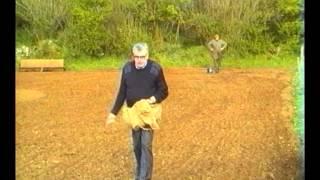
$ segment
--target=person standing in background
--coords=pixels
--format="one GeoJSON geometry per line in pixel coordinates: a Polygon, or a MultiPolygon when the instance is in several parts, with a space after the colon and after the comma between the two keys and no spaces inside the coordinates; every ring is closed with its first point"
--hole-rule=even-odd
{"type": "Polygon", "coordinates": [[[212,59],[212,63],[209,64],[211,64],[208,70],[211,73],[215,72],[218,73],[220,69],[221,65],[222,56],[222,52],[224,51],[227,46],[227,44],[225,41],[221,40],[219,35],[217,34],[215,34],[214,37],[207,45],[210,51],[212,59]],[[213,65],[213,70],[212,68],[213,65]]]}

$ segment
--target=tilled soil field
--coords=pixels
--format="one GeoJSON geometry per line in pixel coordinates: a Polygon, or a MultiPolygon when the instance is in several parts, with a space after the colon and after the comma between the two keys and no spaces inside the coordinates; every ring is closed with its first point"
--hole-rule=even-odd
{"type": "MultiPolygon", "coordinates": [[[[257,180],[264,179],[287,180],[296,179],[299,172],[299,154],[298,139],[293,129],[292,78],[293,73],[284,69],[223,69],[219,74],[207,74],[204,68],[182,68],[178,69],[164,69],[165,76],[169,87],[169,96],[163,103],[163,112],[159,130],[155,131],[153,147],[154,156],[153,180],[203,179],[226,180],[257,180]]],[[[131,132],[129,128],[123,121],[120,114],[116,123],[106,129],[104,123],[108,110],[112,103],[117,89],[119,77],[119,71],[76,72],[16,72],[16,179],[133,179],[134,159],[131,144],[131,132]]]]}

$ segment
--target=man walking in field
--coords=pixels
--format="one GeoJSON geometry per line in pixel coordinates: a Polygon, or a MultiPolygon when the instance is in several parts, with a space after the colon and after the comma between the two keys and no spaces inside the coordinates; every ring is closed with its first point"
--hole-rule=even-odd
{"type": "Polygon", "coordinates": [[[221,40],[218,34],[216,34],[212,40],[207,44],[211,54],[212,59],[212,63],[209,63],[211,64],[209,68],[209,72],[212,73],[213,71],[217,73],[218,73],[221,66],[222,54],[222,53],[227,46],[227,43],[225,41],[221,40]],[[212,70],[212,65],[213,63],[213,68],[212,70]]]}
{"type": "MultiPolygon", "coordinates": [[[[133,60],[126,63],[122,69],[122,72],[120,86],[115,102],[107,118],[106,123],[107,126],[115,121],[115,118],[125,101],[129,109],[141,102],[147,101],[150,105],[162,103],[161,102],[168,97],[168,89],[162,68],[158,63],[148,58],[149,53],[147,43],[137,43],[132,47],[133,60]]],[[[152,176],[153,161],[152,144],[154,131],[151,125],[145,124],[142,126],[132,127],[132,131],[133,147],[136,161],[135,180],[150,180],[152,176]]]]}

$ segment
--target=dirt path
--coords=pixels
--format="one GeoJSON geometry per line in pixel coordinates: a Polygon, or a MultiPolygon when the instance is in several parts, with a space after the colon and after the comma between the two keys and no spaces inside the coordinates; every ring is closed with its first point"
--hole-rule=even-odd
{"type": "MultiPolygon", "coordinates": [[[[290,180],[295,178],[298,172],[298,142],[292,126],[292,116],[293,110],[290,83],[292,76],[290,72],[280,69],[252,69],[248,70],[234,69],[226,69],[215,75],[206,74],[204,69],[188,68],[182,69],[164,69],[169,88],[169,97],[163,104],[163,118],[160,124],[161,129],[155,132],[154,147],[154,180],[177,179],[255,180],[260,179],[290,180]]],[[[117,71],[99,72],[70,72],[42,73],[20,72],[16,74],[16,179],[131,179],[133,172],[133,156],[129,129],[121,120],[108,129],[104,129],[105,110],[112,102],[115,92],[119,75],[117,71]]]]}

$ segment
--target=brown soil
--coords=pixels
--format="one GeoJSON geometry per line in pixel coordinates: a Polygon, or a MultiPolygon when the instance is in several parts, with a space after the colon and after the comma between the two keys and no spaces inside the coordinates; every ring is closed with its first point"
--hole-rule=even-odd
{"type": "MultiPolygon", "coordinates": [[[[163,118],[159,125],[161,129],[156,131],[153,145],[154,153],[154,167],[153,180],[159,180],[170,179],[174,180],[181,179],[250,180],[265,179],[288,180],[295,179],[298,173],[298,142],[292,126],[293,111],[291,89],[292,72],[282,69],[224,69],[218,74],[207,74],[205,69],[192,68],[164,69],[169,88],[169,97],[163,104],[163,118]]],[[[17,72],[16,77],[16,179],[132,179],[134,162],[129,129],[119,116],[118,121],[107,129],[103,126],[107,111],[112,103],[117,87],[120,72],[116,71],[84,72],[17,72]]]]}

